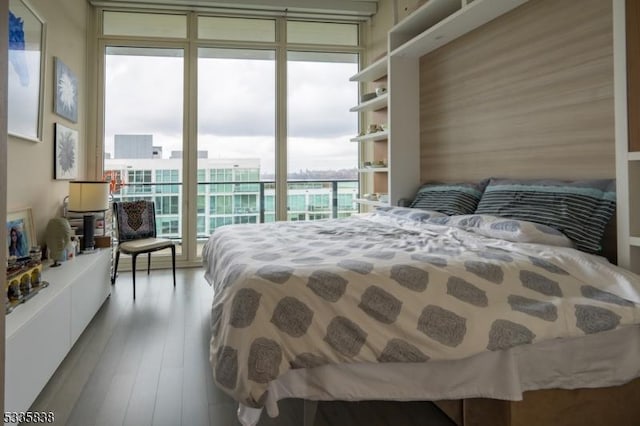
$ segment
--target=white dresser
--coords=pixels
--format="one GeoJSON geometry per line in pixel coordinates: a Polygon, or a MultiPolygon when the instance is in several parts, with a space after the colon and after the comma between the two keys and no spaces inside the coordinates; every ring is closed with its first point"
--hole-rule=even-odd
{"type": "Polygon", "coordinates": [[[55,268],[45,267],[42,274],[43,280],[49,282],[49,286],[41,291],[25,303],[17,306],[14,311],[6,316],[5,412],[27,411],[110,293],[110,271],[111,249],[100,249],[93,253],[79,255],[55,268]]]}

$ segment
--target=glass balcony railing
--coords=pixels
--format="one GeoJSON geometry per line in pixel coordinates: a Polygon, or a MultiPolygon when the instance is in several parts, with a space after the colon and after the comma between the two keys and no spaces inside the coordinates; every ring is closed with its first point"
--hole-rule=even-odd
{"type": "MultiPolygon", "coordinates": [[[[219,226],[244,223],[261,223],[275,221],[275,181],[213,182],[198,182],[197,197],[197,240],[204,240],[219,226]]],[[[296,221],[346,217],[358,212],[359,207],[355,200],[359,195],[358,180],[340,180],[298,181],[291,180],[287,184],[287,220],[296,221]]],[[[165,183],[126,183],[112,193],[113,201],[152,200],[156,203],[156,220],[158,236],[173,239],[182,240],[182,205],[183,197],[182,184],[175,182],[165,183]]]]}

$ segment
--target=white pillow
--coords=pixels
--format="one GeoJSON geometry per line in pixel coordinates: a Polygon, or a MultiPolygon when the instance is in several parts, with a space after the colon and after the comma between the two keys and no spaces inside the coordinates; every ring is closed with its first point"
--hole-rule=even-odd
{"type": "Polygon", "coordinates": [[[414,208],[394,206],[378,206],[374,212],[374,214],[385,216],[395,216],[419,222],[427,222],[435,218],[443,217],[447,217],[447,215],[441,212],[425,210],[414,208]]]}
{"type": "Polygon", "coordinates": [[[501,239],[514,242],[543,244],[557,246],[574,248],[574,243],[566,235],[554,228],[541,224],[526,221],[481,214],[473,214],[471,215],[458,215],[447,218],[438,218],[434,220],[435,223],[458,227],[484,236],[501,239]]]}

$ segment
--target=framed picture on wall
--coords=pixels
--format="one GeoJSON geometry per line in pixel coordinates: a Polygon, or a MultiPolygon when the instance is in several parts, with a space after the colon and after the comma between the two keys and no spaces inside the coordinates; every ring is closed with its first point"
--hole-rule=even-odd
{"type": "Polygon", "coordinates": [[[33,219],[31,208],[25,208],[8,213],[6,222],[7,238],[6,244],[8,248],[8,256],[24,257],[29,255],[29,249],[37,244],[33,219]]]}
{"type": "Polygon", "coordinates": [[[69,180],[77,178],[78,137],[78,130],[71,129],[59,123],[55,123],[55,144],[54,167],[54,178],[61,180],[69,180]]]}
{"type": "Polygon", "coordinates": [[[78,87],[77,78],[75,74],[59,57],[54,57],[55,75],[54,100],[54,112],[76,124],[77,121],[78,103],[78,87]]]}
{"type": "Polygon", "coordinates": [[[25,0],[9,0],[9,29],[8,52],[8,100],[8,134],[32,141],[42,141],[42,127],[45,56],[45,23],[28,4],[25,0]]]}

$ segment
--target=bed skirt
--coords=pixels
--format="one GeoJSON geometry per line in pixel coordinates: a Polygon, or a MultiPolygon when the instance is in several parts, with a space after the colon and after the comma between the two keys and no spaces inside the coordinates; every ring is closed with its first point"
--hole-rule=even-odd
{"type": "MultiPolygon", "coordinates": [[[[640,326],[635,325],[612,331],[566,339],[556,339],[535,344],[518,346],[507,350],[481,353],[467,359],[451,361],[438,361],[416,364],[405,363],[325,365],[311,369],[290,370],[277,380],[270,383],[264,408],[270,417],[278,416],[278,400],[288,398],[300,398],[317,401],[330,400],[356,401],[361,400],[429,401],[485,398],[489,400],[522,401],[525,392],[542,389],[567,389],[600,388],[623,385],[640,376],[640,326]]],[[[256,425],[262,410],[240,405],[237,416],[244,426],[256,425]]],[[[475,401],[476,406],[489,404],[481,399],[475,401]]],[[[466,408],[473,411],[473,404],[466,408]]]]}

